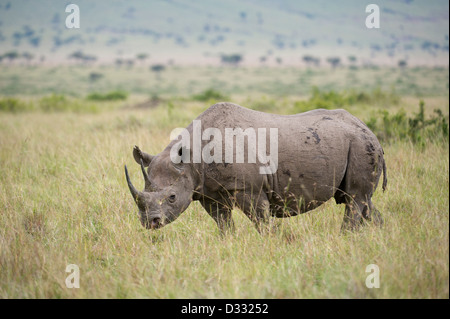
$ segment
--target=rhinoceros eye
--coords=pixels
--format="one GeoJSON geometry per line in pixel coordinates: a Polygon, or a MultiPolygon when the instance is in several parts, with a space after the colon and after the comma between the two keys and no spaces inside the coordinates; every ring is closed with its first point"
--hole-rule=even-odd
{"type": "Polygon", "coordinates": [[[169,202],[173,203],[175,201],[176,197],[176,195],[174,194],[170,195],[168,198],[169,202]]]}

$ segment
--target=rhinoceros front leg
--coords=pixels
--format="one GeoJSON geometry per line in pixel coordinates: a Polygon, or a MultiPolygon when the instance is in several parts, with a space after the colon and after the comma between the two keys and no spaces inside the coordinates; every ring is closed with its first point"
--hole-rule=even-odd
{"type": "Polygon", "coordinates": [[[236,203],[238,206],[244,213],[254,224],[256,228],[259,233],[263,233],[270,232],[272,229],[270,222],[270,204],[265,193],[247,193],[244,191],[237,191],[234,196],[236,200],[236,203]]]}
{"type": "Polygon", "coordinates": [[[223,204],[218,201],[210,199],[205,199],[201,201],[202,205],[207,212],[214,220],[216,222],[221,233],[223,235],[228,232],[234,232],[235,226],[234,228],[234,223],[232,217],[231,208],[223,204]]]}

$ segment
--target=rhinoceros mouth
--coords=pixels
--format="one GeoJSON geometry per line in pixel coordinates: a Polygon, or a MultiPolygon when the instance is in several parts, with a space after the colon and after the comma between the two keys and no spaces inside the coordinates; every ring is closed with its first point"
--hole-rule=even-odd
{"type": "Polygon", "coordinates": [[[141,222],[144,227],[149,230],[152,230],[162,228],[165,224],[161,218],[157,216],[156,216],[152,218],[141,219],[141,222]]]}
{"type": "Polygon", "coordinates": [[[164,225],[158,221],[152,221],[150,224],[150,229],[158,229],[163,227],[164,225]]]}

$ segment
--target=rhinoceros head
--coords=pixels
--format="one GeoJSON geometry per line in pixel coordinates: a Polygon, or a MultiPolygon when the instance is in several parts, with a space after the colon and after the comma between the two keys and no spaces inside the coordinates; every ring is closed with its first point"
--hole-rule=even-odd
{"type": "Polygon", "coordinates": [[[138,191],[131,182],[126,165],[125,172],[129,189],[139,209],[139,214],[142,225],[148,229],[154,229],[159,228],[175,220],[191,203],[194,191],[194,184],[190,165],[174,164],[171,160],[168,152],[163,152],[155,156],[143,152],[135,145],[133,152],[134,159],[141,167],[145,183],[144,191],[138,191]],[[148,171],[144,168],[148,166],[148,171]]]}

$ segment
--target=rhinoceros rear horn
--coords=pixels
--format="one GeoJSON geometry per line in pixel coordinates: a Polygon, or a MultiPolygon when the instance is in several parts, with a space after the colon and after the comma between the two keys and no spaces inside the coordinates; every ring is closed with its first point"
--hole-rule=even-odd
{"type": "Polygon", "coordinates": [[[128,186],[131,193],[135,201],[137,202],[140,194],[141,193],[137,190],[136,189],[131,182],[128,172],[126,164],[125,166],[125,173],[127,181],[128,186]]]}
{"type": "Polygon", "coordinates": [[[141,158],[140,165],[141,163],[141,168],[143,175],[145,183],[145,189],[149,189],[149,190],[153,191],[153,189],[151,185],[151,182],[147,173],[144,166],[143,160],[141,158]]]}

